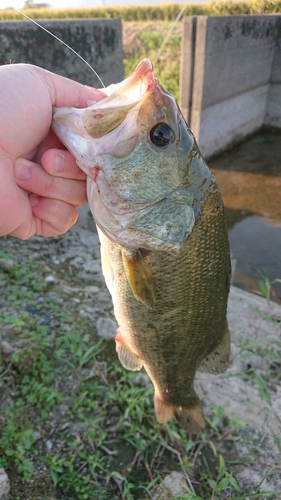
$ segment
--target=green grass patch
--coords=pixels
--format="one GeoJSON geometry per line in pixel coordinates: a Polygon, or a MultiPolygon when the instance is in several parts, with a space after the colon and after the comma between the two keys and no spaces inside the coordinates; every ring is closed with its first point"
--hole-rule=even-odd
{"type": "MultiPolygon", "coordinates": [[[[155,74],[163,86],[178,100],[179,96],[180,59],[181,47],[181,35],[178,33],[172,33],[163,49],[159,58],[155,66],[155,74]]],[[[144,58],[148,58],[154,63],[156,59],[158,52],[171,24],[169,23],[163,23],[160,32],[153,31],[150,26],[150,30],[141,32],[137,34],[138,43],[136,43],[136,48],[133,53],[126,53],[124,59],[124,65],[125,77],[129,76],[134,70],[139,62],[144,58]]]]}

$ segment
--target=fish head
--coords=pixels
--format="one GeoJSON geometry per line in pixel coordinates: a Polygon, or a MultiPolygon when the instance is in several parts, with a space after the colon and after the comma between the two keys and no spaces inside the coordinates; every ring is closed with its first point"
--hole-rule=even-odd
{"type": "Polygon", "coordinates": [[[75,157],[78,165],[88,176],[87,190],[89,204],[96,223],[103,232],[113,241],[131,248],[145,248],[149,250],[165,250],[178,252],[188,239],[200,214],[202,197],[213,182],[212,176],[201,156],[193,135],[186,124],[173,96],[164,89],[155,76],[151,62],[146,58],[137,67],[131,76],[122,82],[102,90],[108,95],[102,101],[91,103],[87,109],[63,108],[55,108],[53,116],[53,129],[60,139],[75,157]]]}

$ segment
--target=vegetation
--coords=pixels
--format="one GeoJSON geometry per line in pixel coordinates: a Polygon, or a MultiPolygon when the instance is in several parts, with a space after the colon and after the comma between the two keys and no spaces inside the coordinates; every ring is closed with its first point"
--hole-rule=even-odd
{"type": "MultiPolygon", "coordinates": [[[[125,77],[129,76],[141,60],[147,57],[152,61],[155,67],[155,74],[162,84],[175,98],[178,102],[179,96],[180,62],[181,44],[181,27],[178,27],[172,32],[159,57],[158,56],[162,43],[169,30],[171,23],[163,22],[156,23],[135,23],[140,24],[140,28],[134,25],[134,38],[133,43],[123,46],[124,54],[124,67],[125,77]]],[[[128,23],[124,23],[123,30],[123,36],[125,42],[126,40],[126,27],[128,23]]]]}
{"type": "MultiPolygon", "coordinates": [[[[156,423],[153,407],[153,390],[144,377],[124,370],[116,360],[113,342],[97,340],[96,334],[89,334],[89,321],[78,315],[73,305],[74,298],[82,309],[87,290],[77,278],[80,287],[67,288],[51,268],[49,254],[60,249],[62,242],[59,238],[51,242],[44,239],[39,253],[45,257],[35,259],[34,251],[28,251],[28,244],[11,240],[7,249],[7,240],[1,239],[3,252],[0,248],[0,284],[5,293],[2,297],[0,318],[2,351],[0,377],[2,397],[0,401],[0,467],[5,467],[11,482],[11,498],[19,500],[32,500],[58,498],[62,500],[100,500],[108,498],[126,500],[163,498],[162,480],[171,471],[182,471],[185,493],[180,496],[181,500],[228,499],[274,499],[274,494],[261,486],[274,471],[274,467],[266,467],[263,480],[250,492],[243,492],[233,474],[237,465],[237,455],[234,449],[236,441],[240,441],[245,422],[232,418],[221,406],[213,406],[206,414],[206,430],[195,436],[189,436],[173,422],[163,425],[156,423]],[[47,279],[51,272],[55,280],[47,279]]],[[[265,385],[271,383],[268,366],[263,380],[252,372],[246,375],[267,401],[271,398],[265,385]]],[[[240,457],[238,466],[256,464],[261,460],[256,451],[246,458],[240,457]]],[[[263,346],[246,343],[242,345],[241,356],[263,346]]],[[[277,357],[273,345],[270,349],[270,360],[276,362],[277,357]]],[[[280,439],[274,435],[277,445],[281,447],[280,439]]]]}
{"type": "MultiPolygon", "coordinates": [[[[155,20],[174,21],[181,9],[183,5],[170,3],[172,4],[155,5],[151,6],[129,6],[84,8],[78,9],[46,9],[42,8],[36,9],[26,9],[25,13],[34,19],[52,19],[59,18],[64,19],[69,18],[119,18],[125,21],[148,21],[155,20]]],[[[252,0],[241,2],[234,1],[228,2],[212,2],[205,4],[187,4],[184,15],[220,15],[265,14],[275,14],[281,12],[281,0],[252,0]]],[[[14,10],[4,9],[0,11],[0,20],[7,20],[18,19],[22,20],[22,16],[14,10]]]]}

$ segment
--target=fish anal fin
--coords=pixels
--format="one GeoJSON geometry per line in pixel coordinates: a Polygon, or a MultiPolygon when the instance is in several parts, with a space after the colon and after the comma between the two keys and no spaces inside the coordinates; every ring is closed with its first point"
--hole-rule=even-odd
{"type": "Polygon", "coordinates": [[[136,250],[138,251],[130,252],[122,251],[122,256],[123,264],[127,279],[129,283],[135,298],[149,308],[153,308],[155,304],[156,296],[155,287],[153,279],[152,272],[150,266],[146,260],[144,259],[140,250],[136,250]]]}
{"type": "Polygon", "coordinates": [[[191,404],[187,406],[181,406],[161,400],[161,398],[155,394],[154,402],[156,415],[157,419],[160,423],[164,423],[168,420],[174,417],[176,418],[179,424],[186,432],[193,433],[197,433],[205,427],[204,417],[198,398],[191,404]]]}
{"type": "Polygon", "coordinates": [[[218,345],[205,357],[199,366],[198,369],[199,372],[204,372],[217,374],[225,372],[229,366],[230,350],[230,335],[227,322],[226,320],[225,330],[223,336],[220,341],[218,345]]]}
{"type": "Polygon", "coordinates": [[[124,368],[125,368],[131,371],[138,371],[142,368],[143,364],[142,360],[135,354],[134,354],[123,339],[119,328],[118,327],[117,334],[115,339],[116,345],[116,350],[120,361],[124,368]]]}

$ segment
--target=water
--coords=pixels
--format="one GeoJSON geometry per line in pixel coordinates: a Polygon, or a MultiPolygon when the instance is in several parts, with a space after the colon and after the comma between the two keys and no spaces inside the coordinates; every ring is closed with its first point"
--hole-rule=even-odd
{"type": "Polygon", "coordinates": [[[232,257],[236,259],[236,268],[233,284],[251,292],[261,291],[259,281],[271,283],[270,290],[270,298],[281,304],[281,283],[276,282],[272,283],[276,279],[281,279],[281,132],[265,131],[261,132],[217,158],[208,163],[216,178],[221,190],[226,209],[226,213],[232,257]]]}

